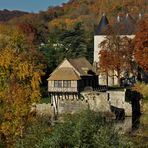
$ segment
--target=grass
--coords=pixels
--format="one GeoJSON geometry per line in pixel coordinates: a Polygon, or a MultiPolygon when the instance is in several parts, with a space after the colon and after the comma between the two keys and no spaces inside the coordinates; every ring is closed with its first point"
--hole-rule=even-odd
{"type": "Polygon", "coordinates": [[[50,103],[51,103],[51,98],[49,97],[43,97],[42,99],[41,97],[40,103],[42,104],[43,103],[47,103],[45,104],[50,103]]]}
{"type": "Polygon", "coordinates": [[[108,86],[108,90],[111,91],[124,91],[124,88],[117,85],[113,85],[115,86],[108,86]]]}

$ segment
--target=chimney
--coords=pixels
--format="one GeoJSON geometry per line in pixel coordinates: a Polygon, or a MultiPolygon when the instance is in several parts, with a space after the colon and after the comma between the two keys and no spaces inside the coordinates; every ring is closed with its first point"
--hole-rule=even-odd
{"type": "Polygon", "coordinates": [[[139,20],[143,19],[142,18],[142,14],[140,12],[139,14],[139,20]]]}
{"type": "Polygon", "coordinates": [[[129,15],[127,12],[126,17],[127,20],[129,16],[129,15]]]}
{"type": "Polygon", "coordinates": [[[119,23],[121,20],[119,14],[117,17],[117,22],[119,23]]]}

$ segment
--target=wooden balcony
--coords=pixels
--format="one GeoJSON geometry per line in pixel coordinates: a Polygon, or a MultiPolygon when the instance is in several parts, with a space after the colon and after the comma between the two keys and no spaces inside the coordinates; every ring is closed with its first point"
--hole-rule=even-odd
{"type": "Polygon", "coordinates": [[[48,92],[78,92],[78,88],[76,87],[65,88],[63,87],[48,87],[48,92]]]}

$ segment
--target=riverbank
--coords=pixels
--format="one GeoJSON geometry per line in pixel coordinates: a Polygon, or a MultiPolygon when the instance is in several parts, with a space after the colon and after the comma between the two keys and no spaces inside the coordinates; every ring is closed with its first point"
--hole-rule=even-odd
{"type": "Polygon", "coordinates": [[[147,148],[148,146],[148,114],[142,114],[140,117],[139,128],[133,131],[132,131],[130,135],[132,140],[137,147],[140,148],[147,148]]]}

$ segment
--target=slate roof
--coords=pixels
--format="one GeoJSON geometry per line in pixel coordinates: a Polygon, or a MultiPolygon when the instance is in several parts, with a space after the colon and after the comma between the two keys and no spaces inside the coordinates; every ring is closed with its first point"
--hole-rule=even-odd
{"type": "MultiPolygon", "coordinates": [[[[119,36],[120,35],[130,35],[135,34],[137,26],[137,23],[142,16],[141,15],[140,13],[138,19],[137,18],[133,18],[130,14],[126,14],[126,16],[117,16],[117,18],[114,24],[113,23],[113,28],[119,36]]],[[[103,15],[96,30],[96,35],[108,35],[109,32],[105,31],[108,29],[109,22],[106,16],[104,15],[103,15]]]]}
{"type": "Polygon", "coordinates": [[[83,58],[69,59],[68,60],[74,68],[78,71],[81,76],[88,76],[92,75],[91,72],[94,73],[95,73],[93,68],[91,64],[90,64],[86,58],[82,57],[83,58]],[[90,74],[89,72],[90,70],[90,74]]]}
{"type": "Polygon", "coordinates": [[[118,15],[117,20],[114,24],[113,27],[117,34],[122,35],[130,35],[135,34],[136,30],[136,26],[137,22],[136,21],[131,15],[128,14],[124,17],[119,16],[118,15]]]}
{"type": "Polygon", "coordinates": [[[60,68],[53,72],[47,80],[49,81],[52,80],[50,81],[55,80],[80,80],[81,78],[74,70],[73,68],[68,68],[62,67],[64,68],[60,68]]]}
{"type": "Polygon", "coordinates": [[[109,23],[109,22],[106,16],[105,15],[104,13],[100,21],[98,26],[97,27],[96,35],[104,35],[105,33],[105,31],[104,31],[109,23]]]}
{"type": "Polygon", "coordinates": [[[132,15],[127,14],[125,18],[123,24],[124,22],[125,30],[125,34],[130,35],[134,33],[135,33],[136,27],[136,21],[130,16],[132,15]]]}

